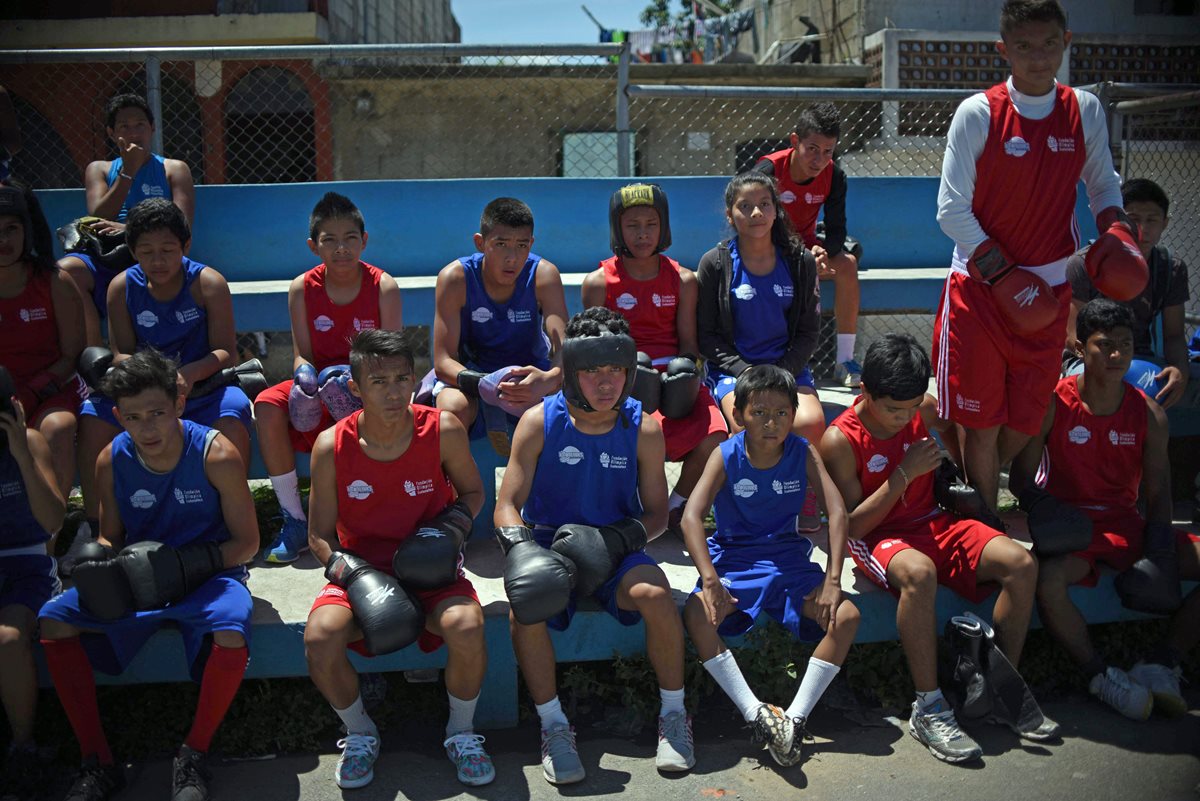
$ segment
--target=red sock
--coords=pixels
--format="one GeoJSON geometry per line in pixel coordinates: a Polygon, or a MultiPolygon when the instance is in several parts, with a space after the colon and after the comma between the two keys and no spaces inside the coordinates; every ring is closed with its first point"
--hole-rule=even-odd
{"type": "Polygon", "coordinates": [[[185,741],[187,746],[197,751],[207,752],[214,734],[222,721],[241,683],[248,660],[248,648],[244,646],[237,648],[226,648],[213,644],[202,678],[201,687],[194,723],[185,741]]]}
{"type": "Polygon", "coordinates": [[[113,758],[101,725],[93,669],[79,636],[56,640],[41,640],[50,674],[60,700],[78,740],[83,758],[95,755],[101,764],[108,765],[113,764],[113,758]]]}

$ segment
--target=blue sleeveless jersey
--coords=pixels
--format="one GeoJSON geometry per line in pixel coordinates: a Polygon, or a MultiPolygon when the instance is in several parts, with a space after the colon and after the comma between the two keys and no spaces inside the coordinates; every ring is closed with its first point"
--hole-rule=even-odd
{"type": "MultiPolygon", "coordinates": [[[[124,202],[116,218],[118,222],[125,222],[130,210],[140,202],[148,198],[162,197],[172,201],[173,197],[165,169],[165,159],[160,155],[152,153],[152,157],[132,178],[131,186],[124,202]]],[[[107,184],[112,187],[123,168],[123,158],[119,157],[112,162],[107,178],[107,184]]]]}
{"type": "Polygon", "coordinates": [[[231,537],[223,517],[218,491],[209,482],[205,472],[205,458],[215,430],[186,420],[181,420],[184,443],[179,461],[174,469],[164,474],[151,471],[138,458],[133,441],[127,432],[118,433],[112,444],[114,492],[120,517],[124,524],[126,544],[147,540],[157,540],[177,548],[193,542],[225,542],[231,537]]]}
{"type": "Polygon", "coordinates": [[[6,444],[0,453],[0,518],[3,522],[0,526],[0,550],[41,544],[49,539],[50,535],[35,518],[29,500],[25,484],[18,464],[6,444]]]}
{"type": "Polygon", "coordinates": [[[715,498],[714,509],[716,531],[711,539],[723,545],[798,539],[796,520],[804,504],[807,485],[806,474],[807,440],[791,433],[785,438],[783,455],[777,464],[770,469],[760,470],[752,466],[745,452],[745,434],[743,430],[719,445],[727,478],[715,498]]]}
{"type": "Polygon", "coordinates": [[[183,286],[174,298],[166,302],[160,302],[151,296],[147,283],[147,277],[138,263],[126,270],[126,302],[137,340],[137,351],[151,345],[170,358],[176,360],[182,365],[199,360],[210,352],[206,310],[195,303],[190,290],[206,265],[184,258],[182,264],[184,275],[183,286]]]}
{"type": "Polygon", "coordinates": [[[564,395],[561,391],[544,399],[544,441],[529,495],[522,511],[522,517],[532,526],[555,529],[566,523],[580,523],[596,526],[603,526],[627,517],[641,518],[643,510],[638,494],[637,448],[642,409],[641,403],[631,398],[625,401],[621,414],[610,431],[602,435],[590,435],[579,432],[570,419],[564,395]]]}
{"type": "Polygon", "coordinates": [[[739,256],[736,237],[729,244],[732,267],[730,286],[730,297],[734,328],[734,345],[745,361],[752,364],[773,363],[783,356],[789,343],[788,311],[794,300],[794,287],[785,262],[776,248],[777,257],[775,267],[769,275],[757,276],[746,270],[739,256]]]}
{"type": "Polygon", "coordinates": [[[460,342],[460,361],[475,369],[488,373],[510,365],[531,365],[542,370],[549,370],[549,341],[543,329],[543,322],[536,295],[536,269],[542,258],[531,252],[516,280],[513,294],[505,304],[496,303],[489,297],[484,287],[482,272],[483,254],[478,252],[460,259],[466,278],[466,302],[461,311],[460,342]]]}

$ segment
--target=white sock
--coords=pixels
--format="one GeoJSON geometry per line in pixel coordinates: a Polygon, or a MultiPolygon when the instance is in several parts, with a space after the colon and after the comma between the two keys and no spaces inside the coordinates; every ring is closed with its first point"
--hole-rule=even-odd
{"type": "Polygon", "coordinates": [[[733,702],[747,722],[751,721],[761,703],[749,687],[744,678],[731,651],[726,651],[702,663],[705,669],[733,702]]]}
{"type": "Polygon", "coordinates": [[[371,736],[378,737],[378,731],[376,725],[366,712],[363,703],[361,693],[350,706],[344,709],[333,708],[346,727],[349,734],[366,734],[371,736]]]}
{"type": "Polygon", "coordinates": [[[669,511],[672,511],[679,507],[683,506],[687,502],[687,497],[681,495],[676,492],[672,492],[669,498],[669,503],[668,507],[669,511]]]}
{"type": "Polygon", "coordinates": [[[661,702],[660,717],[664,717],[670,714],[678,712],[681,713],[685,712],[684,702],[685,690],[682,688],[673,691],[664,689],[660,687],[660,696],[661,702]]]}
{"type": "Polygon", "coordinates": [[[803,718],[807,720],[820,697],[838,673],[841,667],[816,658],[811,657],[797,693],[786,711],[788,718],[803,718]]]}
{"type": "Polygon", "coordinates": [[[543,704],[539,704],[535,707],[540,719],[541,727],[544,731],[550,730],[553,726],[558,725],[568,726],[569,723],[562,709],[558,696],[556,696],[549,701],[543,704]]]}
{"type": "Polygon", "coordinates": [[[479,695],[472,699],[468,700],[459,699],[448,692],[449,710],[449,717],[446,729],[447,738],[466,732],[473,732],[473,719],[479,695]]]}
{"type": "Polygon", "coordinates": [[[944,705],[945,699],[943,694],[939,687],[934,690],[924,693],[916,692],[916,699],[919,712],[924,713],[934,710],[937,707],[944,705]]]}
{"type": "Polygon", "coordinates": [[[836,336],[837,341],[836,348],[836,360],[839,364],[853,359],[856,340],[856,334],[846,334],[838,333],[836,336]]]}
{"type": "Polygon", "coordinates": [[[282,475],[270,477],[271,484],[282,508],[295,519],[302,521],[307,521],[301,502],[296,471],[292,470],[288,473],[282,475]]]}

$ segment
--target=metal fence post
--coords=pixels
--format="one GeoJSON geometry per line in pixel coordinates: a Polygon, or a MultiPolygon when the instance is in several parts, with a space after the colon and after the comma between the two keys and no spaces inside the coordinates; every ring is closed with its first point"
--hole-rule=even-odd
{"type": "Polygon", "coordinates": [[[145,62],[145,74],[147,93],[147,102],[150,107],[154,120],[153,133],[151,145],[151,152],[159,154],[163,153],[163,137],[164,119],[162,113],[162,97],[161,64],[159,57],[155,55],[147,55],[145,62]]]}
{"type": "Polygon", "coordinates": [[[618,58],[616,97],[617,162],[617,176],[625,177],[633,175],[629,120],[629,99],[627,93],[629,78],[630,52],[628,43],[622,43],[618,58]]]}

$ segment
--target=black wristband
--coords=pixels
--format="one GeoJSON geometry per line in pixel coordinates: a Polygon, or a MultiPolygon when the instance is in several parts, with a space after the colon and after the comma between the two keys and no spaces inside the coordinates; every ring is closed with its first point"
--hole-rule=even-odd
{"type": "Polygon", "coordinates": [[[487,374],[474,370],[464,369],[458,373],[456,380],[457,388],[465,394],[471,397],[478,398],[479,394],[478,386],[481,380],[487,374]]]}

